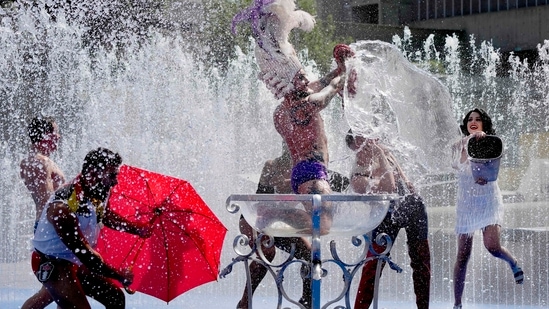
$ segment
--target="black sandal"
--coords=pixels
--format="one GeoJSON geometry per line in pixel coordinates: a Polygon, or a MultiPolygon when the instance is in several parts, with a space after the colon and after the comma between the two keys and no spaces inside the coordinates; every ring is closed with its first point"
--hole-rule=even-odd
{"type": "Polygon", "coordinates": [[[524,276],[524,274],[521,268],[517,266],[513,268],[514,277],[516,284],[523,284],[524,276]]]}

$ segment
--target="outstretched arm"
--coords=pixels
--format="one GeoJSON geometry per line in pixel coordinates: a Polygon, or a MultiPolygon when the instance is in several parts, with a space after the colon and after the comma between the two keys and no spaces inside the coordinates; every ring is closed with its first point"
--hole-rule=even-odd
{"type": "Polygon", "coordinates": [[[343,88],[344,84],[344,79],[342,76],[338,76],[331,80],[328,86],[325,87],[319,91],[310,95],[308,99],[310,103],[314,106],[319,110],[324,109],[329,103],[334,96],[343,88]]]}
{"type": "Polygon", "coordinates": [[[309,86],[315,93],[320,91],[331,84],[332,80],[340,76],[341,74],[340,68],[338,67],[330,72],[326,75],[318,80],[309,83],[309,86]]]}
{"type": "Polygon", "coordinates": [[[110,228],[136,235],[142,238],[150,237],[152,231],[151,227],[150,227],[154,218],[148,223],[133,222],[128,220],[123,217],[112,211],[107,207],[105,218],[103,219],[103,223],[110,228]]]}

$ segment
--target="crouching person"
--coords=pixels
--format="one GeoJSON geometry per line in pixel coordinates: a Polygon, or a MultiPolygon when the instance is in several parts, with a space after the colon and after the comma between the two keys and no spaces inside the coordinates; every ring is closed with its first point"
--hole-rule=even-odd
{"type": "Polygon", "coordinates": [[[36,253],[33,265],[37,278],[48,291],[60,308],[73,308],[84,309],[91,308],[86,296],[92,297],[107,308],[125,308],[125,297],[123,291],[113,283],[112,278],[127,286],[132,283],[133,275],[130,269],[117,269],[105,263],[99,253],[95,249],[100,229],[103,225],[146,237],[150,235],[150,230],[147,226],[129,222],[110,210],[105,206],[111,189],[117,182],[117,176],[122,160],[120,155],[104,148],[99,148],[89,152],[85,157],[81,172],[74,180],[54,193],[46,204],[39,220],[33,241],[33,245],[36,253]]]}

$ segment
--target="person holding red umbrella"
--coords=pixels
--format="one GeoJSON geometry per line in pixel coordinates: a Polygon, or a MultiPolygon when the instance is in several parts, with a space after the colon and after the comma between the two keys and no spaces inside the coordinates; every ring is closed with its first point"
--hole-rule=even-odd
{"type": "Polygon", "coordinates": [[[123,218],[105,207],[111,189],[117,182],[118,171],[122,161],[120,155],[104,148],[99,148],[89,152],[85,157],[81,172],[72,182],[57,190],[46,204],[38,222],[33,241],[34,248],[39,257],[33,265],[37,278],[49,292],[60,308],[91,308],[86,296],[90,296],[108,308],[125,308],[125,296],[121,289],[110,280],[114,279],[126,286],[132,283],[133,275],[130,269],[117,269],[105,263],[95,248],[102,225],[144,237],[150,236],[150,228],[144,224],[133,223],[123,218]]]}

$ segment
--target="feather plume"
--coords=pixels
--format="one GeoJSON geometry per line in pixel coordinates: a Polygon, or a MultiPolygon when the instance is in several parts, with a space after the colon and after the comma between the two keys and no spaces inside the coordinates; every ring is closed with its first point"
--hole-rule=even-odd
{"type": "Polygon", "coordinates": [[[302,68],[295,51],[292,45],[289,41],[289,35],[292,30],[296,28],[306,31],[310,31],[314,28],[315,20],[313,16],[306,12],[301,10],[296,10],[295,0],[255,0],[251,6],[241,11],[233,18],[232,25],[232,31],[236,34],[236,25],[241,22],[248,21],[251,25],[253,36],[256,42],[256,59],[261,70],[259,78],[265,82],[267,86],[276,97],[280,98],[293,89],[291,82],[296,73],[302,68]]]}

